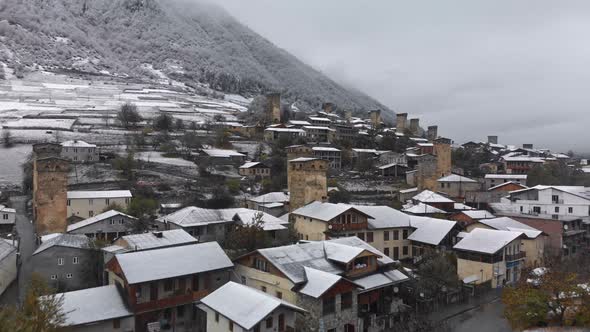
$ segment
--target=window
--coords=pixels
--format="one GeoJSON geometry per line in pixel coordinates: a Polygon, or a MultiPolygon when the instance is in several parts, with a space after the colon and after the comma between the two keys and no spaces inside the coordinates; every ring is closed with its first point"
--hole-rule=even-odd
{"type": "Polygon", "coordinates": [[[254,332],[260,332],[260,324],[256,324],[254,327],[254,332]]]}
{"type": "Polygon", "coordinates": [[[230,320],[229,323],[229,331],[233,331],[234,327],[233,321],[230,320]]]}
{"type": "Polygon", "coordinates": [[[60,265],[64,265],[64,258],[58,258],[57,260],[57,264],[60,265]]]}
{"type": "Polygon", "coordinates": [[[67,206],[71,206],[71,200],[68,199],[67,202],[67,206]]]}
{"type": "Polygon", "coordinates": [[[8,219],[8,214],[3,214],[3,219],[6,220],[8,219]]]}
{"type": "Polygon", "coordinates": [[[367,232],[366,235],[367,242],[371,243],[371,241],[372,243],[374,239],[373,238],[373,232],[367,232]]]}
{"type": "Polygon", "coordinates": [[[123,219],[119,219],[118,221],[119,225],[123,225],[123,219]]]}
{"type": "Polygon", "coordinates": [[[348,292],[346,293],[342,293],[341,296],[341,310],[349,309],[352,308],[353,302],[352,292],[348,292]]]}
{"type": "Polygon", "coordinates": [[[330,314],[335,312],[335,298],[333,295],[332,297],[328,297],[323,299],[323,315],[325,315],[330,314]]]}
{"type": "Polygon", "coordinates": [[[172,279],[168,279],[164,281],[164,291],[168,291],[166,292],[172,291],[173,287],[173,281],[172,279]]]}
{"type": "Polygon", "coordinates": [[[79,262],[79,258],[77,257],[73,257],[73,264],[78,264],[79,262]]]}
{"type": "Polygon", "coordinates": [[[125,198],[125,204],[129,204],[130,200],[129,198],[125,198]]]}
{"type": "Polygon", "coordinates": [[[258,258],[255,258],[254,261],[254,268],[263,271],[268,272],[268,268],[267,263],[266,261],[258,258]]]}
{"type": "Polygon", "coordinates": [[[520,206],[520,212],[523,212],[524,208],[523,206],[520,206]]]}
{"type": "Polygon", "coordinates": [[[109,220],[109,224],[112,225],[116,224],[115,223],[115,221],[116,220],[113,219],[109,220]]]}
{"type": "Polygon", "coordinates": [[[267,329],[272,328],[273,326],[273,319],[272,317],[268,317],[265,322],[265,325],[267,329]]]}
{"type": "Polygon", "coordinates": [[[407,239],[408,235],[408,231],[409,230],[405,229],[403,231],[403,239],[407,239]]]}
{"type": "Polygon", "coordinates": [[[282,292],[278,291],[276,292],[276,296],[278,299],[282,299],[283,297],[282,292]]]}
{"type": "Polygon", "coordinates": [[[73,275],[72,273],[68,273],[67,275],[66,273],[66,278],[69,279],[70,279],[74,276],[73,275]]]}
{"type": "Polygon", "coordinates": [[[384,254],[389,257],[390,255],[390,249],[386,247],[385,249],[384,247],[384,254]]]}
{"type": "Polygon", "coordinates": [[[247,284],[247,280],[245,276],[241,276],[241,283],[245,285],[247,284]]]}
{"type": "Polygon", "coordinates": [[[365,239],[365,234],[363,233],[358,233],[357,236],[358,238],[364,241],[365,239]]]}
{"type": "Polygon", "coordinates": [[[403,246],[403,254],[404,256],[408,255],[408,246],[403,246]]]}
{"type": "Polygon", "coordinates": [[[559,207],[555,207],[555,213],[559,213],[560,210],[559,207]]]}
{"type": "Polygon", "coordinates": [[[559,201],[559,196],[557,195],[552,195],[552,202],[554,203],[558,203],[559,201]]]}
{"type": "Polygon", "coordinates": [[[568,207],[568,213],[571,213],[569,214],[573,213],[573,207],[568,207]]]}
{"type": "Polygon", "coordinates": [[[94,215],[94,213],[91,209],[89,212],[89,217],[95,216],[94,215]]]}
{"type": "Polygon", "coordinates": [[[51,275],[50,279],[51,277],[51,280],[57,280],[57,275],[51,275]]]}
{"type": "Polygon", "coordinates": [[[393,250],[393,258],[394,260],[398,260],[399,258],[399,249],[398,247],[394,247],[393,250]]]}
{"type": "Polygon", "coordinates": [[[384,237],[384,241],[389,241],[390,236],[388,235],[390,235],[389,231],[384,231],[383,235],[384,237]]]}
{"type": "Polygon", "coordinates": [[[113,328],[115,329],[119,329],[120,327],[120,319],[114,319],[113,322],[113,328]]]}
{"type": "Polygon", "coordinates": [[[394,230],[393,233],[393,240],[399,240],[399,232],[398,230],[394,230]]]}
{"type": "Polygon", "coordinates": [[[218,312],[216,312],[215,315],[215,322],[219,322],[219,316],[220,316],[218,312]]]}
{"type": "Polygon", "coordinates": [[[267,292],[267,287],[265,286],[261,286],[261,290],[264,292],[267,292]]]}
{"type": "Polygon", "coordinates": [[[107,206],[110,205],[110,200],[111,199],[107,198],[105,199],[105,203],[107,206]]]}
{"type": "Polygon", "coordinates": [[[540,214],[541,212],[541,208],[538,206],[534,206],[533,208],[533,212],[537,214],[540,214]]]}

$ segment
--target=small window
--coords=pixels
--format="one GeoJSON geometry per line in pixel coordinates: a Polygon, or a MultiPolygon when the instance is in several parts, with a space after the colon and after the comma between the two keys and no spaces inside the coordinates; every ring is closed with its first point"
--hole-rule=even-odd
{"type": "Polygon", "coordinates": [[[110,205],[110,200],[111,199],[107,198],[105,199],[105,203],[107,206],[110,205]]]}
{"type": "Polygon", "coordinates": [[[57,280],[57,275],[53,274],[55,275],[52,275],[50,276],[51,280],[57,280]]]}
{"type": "Polygon", "coordinates": [[[123,219],[119,219],[118,221],[119,225],[123,225],[123,219]]]}
{"type": "Polygon", "coordinates": [[[398,230],[394,230],[393,233],[393,240],[399,240],[399,232],[398,230]]]}
{"type": "Polygon", "coordinates": [[[357,236],[358,238],[364,241],[365,239],[365,233],[358,233],[357,236]]]}
{"type": "Polygon", "coordinates": [[[215,322],[219,322],[219,316],[220,316],[218,312],[216,312],[215,315],[215,322]]]}
{"type": "Polygon", "coordinates": [[[57,260],[57,264],[60,265],[64,265],[64,258],[58,258],[57,260]]]}
{"type": "Polygon", "coordinates": [[[8,214],[3,214],[3,219],[6,220],[8,219],[8,214]]]}
{"type": "Polygon", "coordinates": [[[71,206],[71,200],[68,199],[67,202],[67,206],[71,206]]]}
{"type": "Polygon", "coordinates": [[[373,232],[367,232],[366,235],[367,242],[372,243],[374,239],[373,238],[373,232]]]}
{"type": "Polygon", "coordinates": [[[282,292],[278,291],[276,292],[276,296],[278,299],[282,299],[283,297],[283,296],[282,292]]]}
{"type": "Polygon", "coordinates": [[[403,231],[403,239],[407,239],[408,237],[408,231],[409,230],[405,229],[403,231]]]}
{"type": "Polygon", "coordinates": [[[94,213],[91,209],[89,212],[89,217],[93,217],[94,215],[94,213]]]}
{"type": "Polygon", "coordinates": [[[390,255],[390,250],[387,246],[385,249],[384,247],[384,252],[385,256],[389,257],[390,255]]]}
{"type": "Polygon", "coordinates": [[[114,225],[115,224],[115,220],[113,219],[112,218],[109,222],[110,225],[114,225]]]}
{"type": "Polygon", "coordinates": [[[272,317],[268,317],[265,322],[265,325],[267,329],[269,329],[273,327],[273,319],[272,317]]]}
{"type": "Polygon", "coordinates": [[[384,241],[389,241],[390,237],[390,235],[389,231],[384,231],[384,241]]]}
{"type": "Polygon", "coordinates": [[[403,246],[403,254],[404,256],[408,255],[408,246],[403,246]]]}
{"type": "Polygon", "coordinates": [[[335,298],[333,295],[332,297],[328,297],[323,299],[323,315],[325,315],[330,314],[335,312],[335,298]]]}
{"type": "Polygon", "coordinates": [[[68,273],[67,275],[66,273],[66,278],[69,279],[70,279],[74,276],[73,275],[72,273],[68,273]]]}
{"type": "Polygon", "coordinates": [[[168,279],[164,281],[164,291],[168,291],[166,292],[172,291],[173,287],[173,281],[172,279],[168,279]]]}
{"type": "Polygon", "coordinates": [[[568,207],[568,213],[572,214],[573,212],[573,207],[568,207]]]}
{"type": "Polygon", "coordinates": [[[79,262],[79,258],[77,257],[73,257],[73,259],[72,263],[74,264],[78,264],[79,262]]]}
{"type": "Polygon", "coordinates": [[[261,286],[261,290],[264,292],[267,292],[267,290],[266,286],[261,286]]]}
{"type": "Polygon", "coordinates": [[[119,329],[120,327],[120,319],[114,319],[113,322],[113,328],[115,329],[119,329]]]}
{"type": "Polygon", "coordinates": [[[342,293],[341,296],[341,310],[349,309],[352,308],[353,303],[353,299],[352,292],[348,292],[346,293],[342,293]]]}
{"type": "Polygon", "coordinates": [[[555,207],[555,213],[559,213],[560,209],[559,207],[555,207]]]}
{"type": "Polygon", "coordinates": [[[520,212],[523,212],[524,211],[524,207],[522,206],[520,206],[520,212]]]}

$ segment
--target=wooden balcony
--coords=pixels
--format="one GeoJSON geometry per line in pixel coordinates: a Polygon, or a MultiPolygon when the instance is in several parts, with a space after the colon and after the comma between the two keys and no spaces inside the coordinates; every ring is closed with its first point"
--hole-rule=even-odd
{"type": "Polygon", "coordinates": [[[190,292],[179,295],[174,295],[156,300],[139,303],[136,303],[133,307],[135,313],[162,309],[179,306],[184,304],[188,304],[201,299],[209,294],[209,290],[200,290],[202,291],[190,292]]]}
{"type": "Polygon", "coordinates": [[[338,232],[343,231],[362,230],[366,230],[368,226],[366,222],[362,222],[364,223],[348,223],[344,224],[338,223],[330,223],[328,226],[329,231],[338,232]]]}
{"type": "Polygon", "coordinates": [[[505,261],[510,262],[510,261],[514,261],[518,260],[523,259],[526,257],[526,252],[519,252],[519,253],[511,255],[505,255],[505,261]]]}

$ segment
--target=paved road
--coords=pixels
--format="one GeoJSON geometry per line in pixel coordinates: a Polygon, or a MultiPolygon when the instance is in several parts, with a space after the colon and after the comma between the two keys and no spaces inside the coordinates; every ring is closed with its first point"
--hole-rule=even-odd
{"type": "Polygon", "coordinates": [[[512,331],[507,321],[503,316],[504,307],[499,299],[496,299],[491,302],[483,304],[473,309],[453,317],[446,321],[452,332],[470,332],[474,331],[481,332],[507,332],[512,331]]]}
{"type": "Polygon", "coordinates": [[[26,290],[26,288],[30,280],[32,271],[31,258],[33,252],[36,246],[35,241],[34,227],[26,213],[26,202],[27,198],[24,196],[17,196],[11,198],[12,207],[17,210],[16,223],[17,232],[20,239],[20,246],[19,250],[21,266],[19,267],[18,280],[13,283],[0,298],[0,304],[16,304],[23,300],[26,290]]]}

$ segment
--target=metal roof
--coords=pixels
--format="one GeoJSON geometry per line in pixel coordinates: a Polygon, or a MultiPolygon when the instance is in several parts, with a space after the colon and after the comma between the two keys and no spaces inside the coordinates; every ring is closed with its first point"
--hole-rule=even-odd
{"type": "Polygon", "coordinates": [[[33,255],[40,253],[54,246],[58,246],[65,247],[83,249],[90,249],[92,246],[91,240],[84,235],[72,234],[59,234],[47,240],[40,245],[35,251],[33,255]]]}
{"type": "Polygon", "coordinates": [[[67,191],[67,199],[90,199],[111,198],[129,198],[133,196],[129,190],[112,190],[108,191],[67,191]]]}
{"type": "Polygon", "coordinates": [[[101,221],[118,215],[124,216],[131,219],[138,220],[134,217],[115,210],[111,210],[97,215],[72,224],[68,225],[67,230],[68,233],[73,231],[101,221]]]}
{"type": "Polygon", "coordinates": [[[520,232],[496,230],[492,230],[480,228],[475,228],[456,244],[453,248],[457,250],[463,250],[483,253],[488,254],[494,254],[519,237],[524,233],[520,232]]]}
{"type": "Polygon", "coordinates": [[[122,239],[128,244],[128,248],[135,250],[142,250],[188,244],[199,242],[188,233],[181,229],[176,229],[174,230],[170,230],[158,232],[152,232],[128,235],[123,236],[122,239]],[[159,233],[162,236],[158,236],[159,233]]]}

